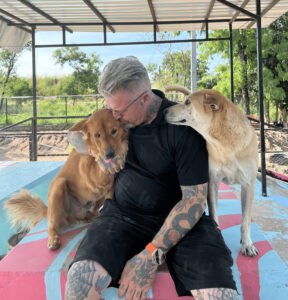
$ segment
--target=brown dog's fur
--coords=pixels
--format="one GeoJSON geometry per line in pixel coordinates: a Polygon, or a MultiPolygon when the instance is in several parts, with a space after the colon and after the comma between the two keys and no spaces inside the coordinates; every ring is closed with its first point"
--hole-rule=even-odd
{"type": "Polygon", "coordinates": [[[203,90],[192,93],[184,87],[180,86],[170,86],[164,91],[179,91],[183,93],[187,96],[185,102],[169,107],[166,111],[165,117],[168,123],[179,125],[184,125],[192,127],[202,135],[206,141],[209,158],[209,182],[208,201],[209,213],[218,224],[217,210],[218,188],[221,181],[227,184],[233,184],[237,183],[241,185],[242,226],[241,231],[242,253],[249,256],[254,256],[258,254],[258,251],[251,241],[250,232],[250,228],[252,204],[254,196],[254,185],[257,173],[258,165],[258,155],[257,138],[254,130],[247,118],[236,106],[219,92],[215,90],[203,90]]]}
{"type": "MultiPolygon", "coordinates": [[[[100,168],[95,158],[89,155],[81,154],[73,150],[65,163],[50,185],[48,196],[48,208],[38,196],[32,196],[30,192],[26,190],[21,191],[6,202],[4,206],[7,210],[9,218],[14,226],[24,225],[29,226],[29,229],[33,228],[41,219],[46,217],[48,222],[48,249],[55,250],[60,247],[60,237],[58,232],[62,228],[79,221],[89,221],[98,216],[98,210],[103,204],[105,199],[113,196],[114,188],[113,190],[114,175],[104,173],[100,168]]],[[[127,130],[124,125],[119,121],[115,120],[111,112],[105,108],[94,113],[87,119],[81,121],[73,126],[69,131],[81,131],[84,136],[83,138],[86,144],[103,159],[107,159],[107,153],[110,153],[108,158],[111,158],[111,150],[114,156],[120,156],[124,162],[128,148],[127,137],[127,130]]]]}

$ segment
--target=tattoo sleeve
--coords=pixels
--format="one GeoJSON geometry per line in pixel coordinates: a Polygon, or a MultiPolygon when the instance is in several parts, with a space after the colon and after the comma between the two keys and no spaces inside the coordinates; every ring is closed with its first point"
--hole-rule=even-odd
{"type": "Polygon", "coordinates": [[[97,263],[93,261],[80,261],[75,263],[74,263],[68,273],[65,294],[65,300],[83,300],[88,299],[92,295],[98,300],[111,281],[111,277],[103,267],[97,263]]]}
{"type": "Polygon", "coordinates": [[[193,186],[181,186],[182,194],[182,198],[173,208],[167,217],[163,225],[160,230],[153,239],[152,244],[166,252],[175,245],[185,236],[187,232],[191,230],[199,220],[205,210],[206,206],[207,196],[207,183],[193,186]]]}

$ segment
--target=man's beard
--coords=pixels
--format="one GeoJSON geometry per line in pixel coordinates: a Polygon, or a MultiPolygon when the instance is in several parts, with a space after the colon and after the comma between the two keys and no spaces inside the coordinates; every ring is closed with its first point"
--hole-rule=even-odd
{"type": "Polygon", "coordinates": [[[123,123],[127,129],[133,128],[136,127],[135,125],[121,118],[120,120],[122,124],[123,123]]]}
{"type": "Polygon", "coordinates": [[[125,127],[129,129],[132,128],[137,127],[133,124],[128,122],[128,124],[127,122],[125,126],[127,126],[125,127]]]}

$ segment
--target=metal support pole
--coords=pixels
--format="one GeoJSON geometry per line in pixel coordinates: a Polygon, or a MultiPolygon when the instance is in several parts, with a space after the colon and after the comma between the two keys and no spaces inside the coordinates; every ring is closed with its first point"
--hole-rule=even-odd
{"type": "Polygon", "coordinates": [[[231,94],[231,100],[234,104],[234,83],[233,66],[233,38],[232,29],[232,25],[233,24],[229,23],[229,43],[230,61],[230,76],[231,94]]]}
{"type": "Polygon", "coordinates": [[[66,123],[67,125],[68,121],[67,117],[68,115],[68,109],[67,100],[67,96],[63,97],[65,98],[65,109],[66,123]]]}
{"type": "Polygon", "coordinates": [[[105,22],[103,25],[103,34],[104,44],[107,44],[107,30],[105,22]]]}
{"type": "Polygon", "coordinates": [[[263,81],[262,58],[262,43],[261,20],[261,0],[256,0],[257,28],[257,55],[258,77],[258,96],[259,104],[260,126],[260,134],[261,156],[261,170],[262,190],[262,194],[263,196],[267,196],[266,180],[266,173],[265,150],[265,146],[264,123],[264,116],[263,93],[263,81]]]}
{"type": "Polygon", "coordinates": [[[66,33],[64,25],[62,28],[62,41],[63,45],[66,45],[66,33]]]}
{"type": "Polygon", "coordinates": [[[37,103],[36,96],[37,98],[36,91],[36,69],[35,50],[35,28],[32,28],[32,70],[33,90],[33,110],[32,129],[32,146],[31,151],[30,160],[35,161],[37,161],[37,103]]]}
{"type": "MultiPolygon", "coordinates": [[[[191,92],[196,92],[197,90],[197,61],[196,46],[196,42],[192,42],[191,45],[191,82],[191,92]]],[[[191,39],[196,39],[196,33],[195,31],[191,31],[191,39]]]]}
{"type": "Polygon", "coordinates": [[[8,123],[8,103],[7,102],[8,100],[6,96],[5,108],[6,122],[7,125],[8,123]]]}

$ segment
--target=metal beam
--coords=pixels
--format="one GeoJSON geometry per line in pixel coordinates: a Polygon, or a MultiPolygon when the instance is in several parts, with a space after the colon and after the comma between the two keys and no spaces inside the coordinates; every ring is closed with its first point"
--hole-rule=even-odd
{"type": "MultiPolygon", "coordinates": [[[[36,12],[44,17],[48,19],[56,25],[60,26],[62,29],[63,25],[63,24],[40,9],[28,1],[26,0],[17,0],[20,2],[36,12]]],[[[73,31],[69,28],[65,26],[65,29],[71,33],[73,33],[73,31]]]]}
{"type": "Polygon", "coordinates": [[[159,32],[159,27],[157,23],[157,20],[155,12],[153,5],[152,0],[147,0],[148,2],[148,3],[150,10],[152,18],[156,25],[156,31],[159,32]]]}
{"type": "Polygon", "coordinates": [[[228,1],[224,0],[216,0],[219,2],[223,4],[240,12],[247,15],[248,16],[256,20],[257,18],[257,16],[249,11],[246,10],[228,1]]]}
{"type": "Polygon", "coordinates": [[[261,17],[261,0],[256,0],[257,23],[257,57],[258,79],[258,93],[259,109],[260,131],[260,135],[261,157],[261,171],[262,193],[263,196],[267,196],[266,179],[266,171],[265,150],[266,152],[265,146],[264,123],[264,106],[263,101],[264,103],[263,96],[263,80],[262,57],[262,40],[261,17]]]}
{"type": "MultiPolygon", "coordinates": [[[[281,0],[275,0],[271,3],[262,11],[261,16],[262,17],[272,8],[281,0]]],[[[247,27],[247,28],[251,28],[256,22],[257,21],[253,21],[249,23],[247,27]]]]}
{"type": "Polygon", "coordinates": [[[4,14],[9,17],[16,20],[24,25],[24,24],[28,26],[31,26],[29,23],[22,19],[16,16],[15,16],[12,14],[0,8],[0,13],[4,14]]]}
{"type": "MultiPolygon", "coordinates": [[[[224,19],[202,20],[194,20],[172,21],[157,21],[157,25],[186,24],[207,23],[219,23],[230,22],[231,18],[226,18],[224,19]]],[[[75,22],[70,22],[68,23],[62,23],[61,27],[62,26],[103,26],[105,23],[104,24],[99,22],[81,22],[83,23],[75,22]]],[[[156,24],[153,22],[111,22],[108,24],[117,26],[130,25],[151,25],[156,24]]],[[[35,26],[39,27],[44,26],[55,26],[54,24],[48,23],[30,23],[31,26],[35,26]]],[[[240,18],[233,21],[236,22],[247,22],[252,21],[255,19],[251,18],[240,18]]],[[[16,25],[20,25],[22,24],[18,24],[16,25]]]]}
{"type": "MultiPolygon", "coordinates": [[[[210,16],[214,6],[215,2],[215,0],[211,0],[208,10],[205,17],[205,20],[208,20],[210,16]]],[[[205,30],[204,29],[205,26],[206,28],[206,23],[204,23],[201,28],[201,31],[205,30]]]]}
{"type": "Polygon", "coordinates": [[[129,42],[123,42],[103,43],[90,43],[70,44],[50,44],[44,45],[42,44],[34,46],[37,48],[43,48],[64,47],[74,47],[79,46],[79,47],[100,46],[105,46],[134,45],[144,45],[157,44],[178,43],[194,42],[221,41],[225,41],[229,40],[229,36],[224,38],[210,38],[194,39],[174,40],[163,40],[149,41],[129,42]]]}
{"type": "Polygon", "coordinates": [[[36,68],[35,39],[35,28],[33,28],[32,31],[32,72],[33,92],[33,108],[32,129],[31,138],[29,141],[31,144],[30,148],[31,150],[29,154],[30,158],[30,161],[37,161],[37,101],[36,80],[36,68]]]}
{"type": "Polygon", "coordinates": [[[31,34],[32,34],[32,31],[24,27],[22,26],[24,25],[18,24],[17,24],[13,22],[8,19],[7,19],[2,16],[0,16],[0,20],[5,21],[3,22],[7,23],[8,26],[14,26],[22,30],[31,34]]]}
{"type": "Polygon", "coordinates": [[[229,44],[230,62],[230,78],[231,96],[231,100],[234,104],[234,79],[233,68],[234,70],[233,63],[233,38],[232,23],[229,23],[229,44]]]}
{"type": "MultiPolygon", "coordinates": [[[[230,22],[231,23],[233,23],[238,16],[240,15],[240,11],[239,11],[235,13],[232,18],[230,22]]],[[[245,8],[247,4],[248,4],[250,0],[245,0],[240,7],[243,8],[245,8]]]]}
{"type": "Polygon", "coordinates": [[[114,33],[116,32],[114,28],[112,27],[106,19],[100,12],[93,4],[90,0],[83,0],[83,1],[94,13],[104,24],[106,24],[107,27],[114,33]]]}

